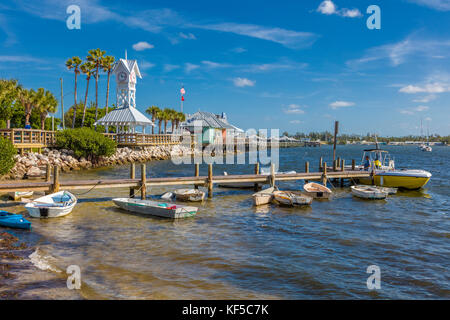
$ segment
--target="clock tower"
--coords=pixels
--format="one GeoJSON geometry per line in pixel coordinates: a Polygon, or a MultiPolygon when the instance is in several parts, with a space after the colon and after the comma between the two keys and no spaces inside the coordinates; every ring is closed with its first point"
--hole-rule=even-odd
{"type": "Polygon", "coordinates": [[[127,60],[127,55],[125,52],[125,59],[120,59],[117,63],[113,70],[113,74],[115,75],[116,83],[116,104],[117,108],[136,108],[136,81],[137,77],[142,78],[139,70],[138,65],[136,60],[127,60]]]}

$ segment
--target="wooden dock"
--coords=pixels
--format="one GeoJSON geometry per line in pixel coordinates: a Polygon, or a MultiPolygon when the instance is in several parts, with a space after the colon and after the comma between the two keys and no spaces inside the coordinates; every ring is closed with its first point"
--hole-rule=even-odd
{"type": "Polygon", "coordinates": [[[341,161],[342,167],[328,167],[324,161],[318,172],[309,172],[309,162],[305,162],[305,172],[292,174],[275,174],[272,167],[272,173],[268,175],[259,174],[259,164],[255,164],[255,174],[235,175],[213,175],[213,164],[208,164],[208,176],[199,176],[199,165],[195,164],[195,171],[194,176],[184,177],[172,177],[150,178],[146,177],[146,163],[141,163],[141,178],[136,178],[135,174],[136,170],[134,162],[131,165],[129,179],[105,179],[83,180],[66,180],[60,181],[59,174],[60,171],[58,167],[51,168],[47,165],[47,172],[45,181],[25,181],[0,184],[0,194],[15,191],[35,191],[56,192],[60,190],[76,190],[126,188],[130,188],[130,197],[136,190],[141,192],[141,198],[146,198],[146,190],[148,187],[163,186],[203,186],[208,188],[208,196],[211,198],[213,194],[213,185],[218,184],[250,182],[255,184],[255,188],[260,184],[269,184],[273,185],[277,182],[302,180],[307,181],[321,181],[324,185],[329,180],[340,179],[342,184],[345,178],[349,180],[370,177],[370,172],[355,170],[355,163],[353,160],[351,170],[344,170],[344,160],[341,161]]]}

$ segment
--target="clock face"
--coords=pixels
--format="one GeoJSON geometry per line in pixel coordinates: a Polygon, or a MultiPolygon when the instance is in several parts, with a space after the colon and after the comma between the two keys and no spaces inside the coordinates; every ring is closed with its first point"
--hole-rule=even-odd
{"type": "Polygon", "coordinates": [[[120,72],[118,75],[119,82],[120,81],[125,81],[127,77],[127,74],[124,72],[120,72]]]}

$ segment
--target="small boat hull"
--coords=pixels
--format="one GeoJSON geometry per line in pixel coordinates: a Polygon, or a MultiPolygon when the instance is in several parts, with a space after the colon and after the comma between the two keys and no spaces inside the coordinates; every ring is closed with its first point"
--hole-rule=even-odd
{"type": "Polygon", "coordinates": [[[198,208],[168,203],[159,202],[147,200],[143,200],[128,198],[116,198],[112,200],[117,206],[127,211],[140,214],[147,215],[155,216],[164,218],[175,219],[191,217],[196,215],[198,208]]]}
{"type": "Polygon", "coordinates": [[[14,192],[10,192],[8,193],[9,197],[15,201],[19,201],[23,198],[28,198],[32,197],[34,192],[32,191],[26,191],[24,192],[18,191],[14,192]]]}
{"type": "Polygon", "coordinates": [[[38,218],[51,218],[62,217],[70,214],[77,203],[76,197],[70,193],[66,191],[63,191],[52,194],[36,199],[32,202],[24,205],[31,217],[38,218]]]}
{"type": "Polygon", "coordinates": [[[17,214],[13,214],[5,211],[0,210],[0,226],[5,227],[28,230],[31,229],[31,224],[32,223],[27,220],[21,215],[17,214]]]}
{"type": "Polygon", "coordinates": [[[315,199],[329,199],[332,193],[330,189],[323,185],[316,183],[308,183],[303,186],[305,193],[309,196],[314,198],[315,199]]]}
{"type": "Polygon", "coordinates": [[[351,190],[353,195],[359,198],[371,200],[381,200],[386,198],[387,197],[387,193],[376,187],[364,186],[351,186],[351,190]]]}
{"type": "Polygon", "coordinates": [[[410,175],[406,175],[400,171],[401,172],[391,172],[377,173],[371,178],[363,178],[358,180],[360,184],[368,185],[372,185],[395,188],[414,189],[419,189],[425,186],[428,182],[430,180],[431,174],[427,174],[417,170],[416,176],[412,171],[410,175]]]}
{"type": "Polygon", "coordinates": [[[174,191],[176,198],[176,200],[180,201],[191,202],[200,202],[204,200],[205,196],[205,192],[202,191],[197,189],[179,189],[174,191]]]}
{"type": "Polygon", "coordinates": [[[273,194],[274,197],[273,200],[275,203],[283,206],[291,206],[289,207],[298,206],[311,205],[313,198],[294,191],[275,191],[273,194]]]}
{"type": "Polygon", "coordinates": [[[274,186],[273,188],[269,188],[256,193],[252,195],[253,201],[255,206],[266,205],[270,203],[273,199],[273,193],[275,190],[274,186]]]}

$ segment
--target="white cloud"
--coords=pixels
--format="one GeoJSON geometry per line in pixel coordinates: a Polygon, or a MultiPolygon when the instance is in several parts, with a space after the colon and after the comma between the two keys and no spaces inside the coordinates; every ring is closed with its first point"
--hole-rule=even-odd
{"type": "Polygon", "coordinates": [[[247,51],[247,49],[240,47],[238,47],[233,49],[230,51],[237,53],[243,53],[247,51]]]}
{"type": "Polygon", "coordinates": [[[139,64],[139,68],[143,70],[149,69],[154,67],[155,65],[155,64],[145,61],[141,61],[139,64]]]}
{"type": "Polygon", "coordinates": [[[409,94],[424,93],[438,93],[449,92],[450,90],[450,85],[445,83],[431,83],[421,86],[414,85],[410,85],[403,87],[398,91],[400,92],[409,94]]]}
{"type": "Polygon", "coordinates": [[[356,59],[347,61],[347,65],[354,68],[379,61],[388,61],[390,65],[395,67],[406,62],[411,57],[436,59],[436,56],[445,56],[450,50],[450,40],[440,40],[420,39],[415,36],[410,36],[405,39],[396,43],[379,46],[368,49],[363,57],[356,59]]]}
{"type": "Polygon", "coordinates": [[[432,121],[432,118],[431,117],[427,117],[423,120],[428,121],[432,121]]]}
{"type": "Polygon", "coordinates": [[[147,49],[151,49],[154,48],[154,45],[147,43],[149,42],[142,41],[132,45],[132,48],[137,51],[142,51],[147,49]]]}
{"type": "Polygon", "coordinates": [[[203,63],[202,64],[209,68],[215,69],[218,68],[224,68],[231,67],[231,65],[225,63],[221,63],[205,60],[201,62],[203,63]]]}
{"type": "Polygon", "coordinates": [[[441,11],[450,11],[450,0],[409,0],[409,2],[417,3],[417,4],[425,6],[441,11]]]}
{"type": "Polygon", "coordinates": [[[359,9],[344,9],[341,11],[341,15],[345,17],[353,18],[360,17],[362,16],[361,11],[360,13],[359,9]]]}
{"type": "Polygon", "coordinates": [[[336,101],[332,103],[330,103],[330,107],[333,109],[337,109],[343,107],[350,107],[355,105],[356,104],[352,102],[342,101],[336,101]]]}
{"type": "Polygon", "coordinates": [[[179,68],[181,67],[178,65],[169,64],[165,64],[163,67],[163,68],[165,72],[169,72],[179,68]]]}
{"type": "Polygon", "coordinates": [[[335,14],[343,17],[347,17],[352,18],[361,17],[362,15],[359,9],[350,9],[344,8],[340,10],[338,10],[336,5],[330,0],[324,0],[326,1],[322,1],[316,11],[326,15],[331,15],[335,14]]]}
{"type": "Polygon", "coordinates": [[[218,23],[220,24],[198,25],[190,25],[190,27],[198,28],[217,31],[232,33],[264,40],[270,41],[284,45],[284,46],[297,49],[309,46],[317,39],[317,35],[310,32],[302,32],[296,31],[273,27],[268,27],[250,24],[226,23],[218,23]]]}
{"type": "Polygon", "coordinates": [[[295,104],[290,104],[287,108],[283,109],[283,112],[287,114],[303,114],[306,112],[300,108],[303,108],[299,105],[295,104]]]}
{"type": "Polygon", "coordinates": [[[413,115],[418,112],[422,112],[430,110],[428,106],[424,106],[420,105],[421,106],[413,107],[415,108],[403,109],[399,110],[400,113],[409,115],[413,115]]]}
{"type": "Polygon", "coordinates": [[[252,87],[254,86],[256,81],[253,81],[246,78],[242,78],[238,77],[233,79],[233,82],[236,87],[244,87],[248,86],[252,87]]]}
{"type": "Polygon", "coordinates": [[[41,63],[44,61],[42,60],[34,57],[28,56],[0,56],[0,62],[15,62],[24,63],[28,62],[37,63],[41,63]]]}
{"type": "Polygon", "coordinates": [[[414,99],[413,102],[423,103],[427,103],[431,101],[436,99],[436,95],[432,94],[431,94],[429,95],[428,95],[422,98],[414,99]]]}
{"type": "Polygon", "coordinates": [[[189,40],[196,40],[196,36],[194,34],[190,33],[184,34],[186,33],[180,32],[179,35],[181,38],[189,40]]]}
{"type": "Polygon", "coordinates": [[[194,70],[199,68],[201,66],[190,63],[185,63],[185,72],[188,73],[189,73],[194,70]]]}
{"type": "Polygon", "coordinates": [[[321,2],[317,10],[320,13],[329,15],[334,14],[338,11],[335,10],[337,9],[335,5],[332,1],[328,0],[321,2]]]}
{"type": "Polygon", "coordinates": [[[293,124],[299,124],[303,122],[299,120],[298,120],[291,120],[290,123],[293,124]]]}

